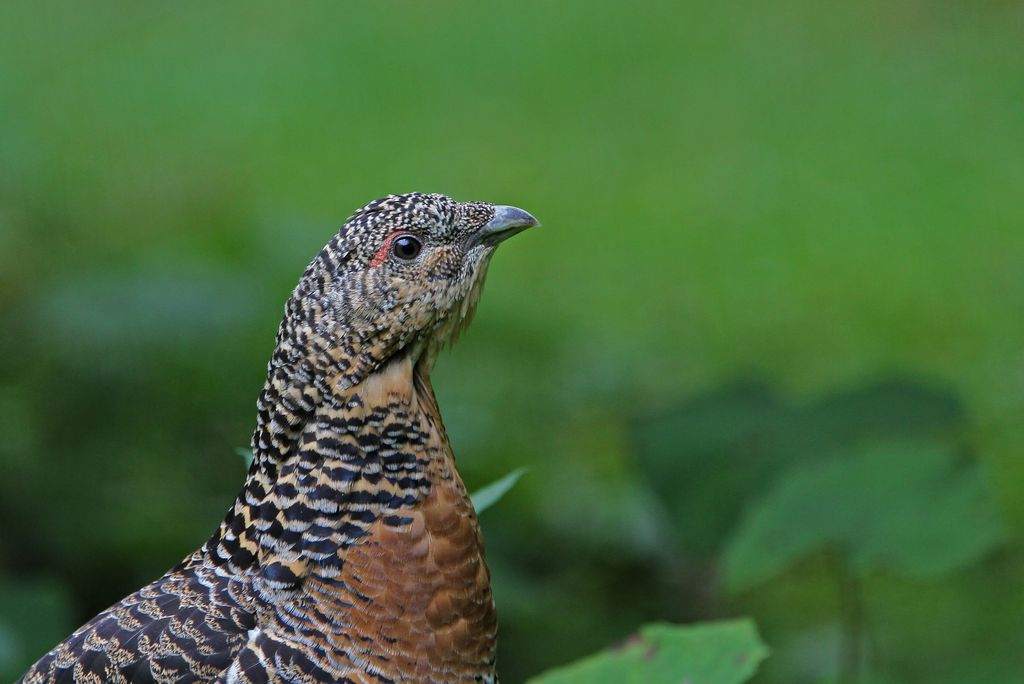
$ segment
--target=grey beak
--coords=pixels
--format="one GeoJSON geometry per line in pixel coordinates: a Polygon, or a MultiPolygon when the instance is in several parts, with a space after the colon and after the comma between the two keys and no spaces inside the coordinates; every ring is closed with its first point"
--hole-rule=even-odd
{"type": "Polygon", "coordinates": [[[524,210],[511,206],[497,205],[495,209],[495,216],[479,230],[475,237],[475,241],[479,244],[486,244],[492,246],[511,236],[531,227],[536,227],[540,225],[536,218],[524,210]]]}

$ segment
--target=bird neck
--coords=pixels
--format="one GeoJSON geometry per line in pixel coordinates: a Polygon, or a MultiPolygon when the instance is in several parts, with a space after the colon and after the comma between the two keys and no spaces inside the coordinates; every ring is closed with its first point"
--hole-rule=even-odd
{"type": "MultiPolygon", "coordinates": [[[[303,363],[291,365],[271,362],[266,383],[260,398],[258,423],[253,439],[254,459],[241,492],[217,532],[198,553],[218,565],[229,565],[240,572],[268,564],[268,558],[278,558],[282,566],[310,561],[331,564],[330,556],[359,538],[366,526],[395,508],[411,506],[425,497],[435,474],[454,472],[454,462],[430,382],[428,367],[415,363],[416,357],[404,353],[352,383],[354,363],[336,364],[333,372],[323,372],[324,358],[315,366],[306,355],[303,363]]],[[[335,362],[328,351],[327,362],[335,362]]]]}

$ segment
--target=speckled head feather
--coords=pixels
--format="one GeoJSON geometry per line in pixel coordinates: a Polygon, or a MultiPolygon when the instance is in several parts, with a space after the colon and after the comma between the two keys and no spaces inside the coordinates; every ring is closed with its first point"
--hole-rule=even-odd
{"type": "Polygon", "coordinates": [[[212,538],[162,577],[97,616],[37,662],[22,679],[29,684],[64,682],[453,682],[495,682],[496,616],[477,518],[458,473],[428,376],[437,351],[473,314],[488,262],[499,241],[538,222],[521,209],[475,202],[460,203],[442,195],[411,194],[382,197],[357,211],[308,267],[287,302],[261,395],[252,445],[254,459],[240,494],[212,538]]]}
{"type": "MultiPolygon", "coordinates": [[[[423,352],[430,342],[441,342],[472,314],[495,241],[488,238],[496,233],[484,229],[499,213],[494,205],[478,202],[459,203],[444,195],[412,193],[381,198],[357,210],[308,268],[288,304],[283,331],[306,329],[308,334],[322,337],[327,344],[358,345],[361,353],[346,382],[358,381],[359,374],[401,350],[411,347],[410,352],[423,352]],[[400,258],[393,252],[398,238],[417,240],[422,247],[414,258],[400,258]]],[[[515,218],[503,215],[506,231],[537,223],[522,211],[515,218]]]]}

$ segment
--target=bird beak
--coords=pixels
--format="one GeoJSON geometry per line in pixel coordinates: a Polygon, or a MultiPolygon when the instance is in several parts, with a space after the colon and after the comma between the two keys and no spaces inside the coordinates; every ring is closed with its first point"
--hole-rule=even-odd
{"type": "Polygon", "coordinates": [[[507,238],[528,228],[540,226],[539,222],[529,213],[516,207],[499,205],[495,207],[495,216],[474,235],[474,242],[491,246],[495,245],[507,238]]]}

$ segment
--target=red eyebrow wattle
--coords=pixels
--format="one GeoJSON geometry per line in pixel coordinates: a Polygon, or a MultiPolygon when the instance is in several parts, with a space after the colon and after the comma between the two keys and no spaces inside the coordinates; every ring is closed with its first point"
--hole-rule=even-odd
{"type": "Polygon", "coordinates": [[[384,241],[373,257],[369,265],[370,269],[379,266],[387,260],[391,244],[394,238],[402,233],[402,231],[395,231],[386,237],[384,241]]]}

